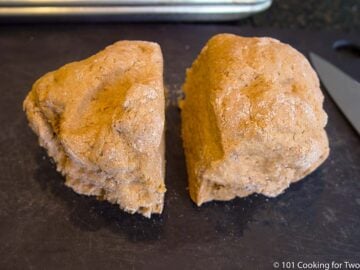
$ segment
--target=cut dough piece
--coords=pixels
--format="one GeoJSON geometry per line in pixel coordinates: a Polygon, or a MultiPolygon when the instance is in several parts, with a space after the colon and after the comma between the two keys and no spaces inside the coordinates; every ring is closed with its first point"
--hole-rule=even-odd
{"type": "Polygon", "coordinates": [[[237,196],[243,197],[256,192],[271,197],[279,195],[292,183],[301,179],[316,169],[327,157],[329,153],[328,139],[324,128],[327,122],[327,116],[322,107],[324,98],[319,87],[319,81],[316,74],[304,56],[290,46],[271,38],[246,38],[229,34],[220,34],[210,39],[188,72],[184,86],[185,99],[179,103],[182,110],[182,131],[189,178],[189,187],[192,200],[198,205],[211,200],[230,200],[237,196]]]}
{"type": "Polygon", "coordinates": [[[66,184],[79,194],[93,195],[117,204],[126,211],[132,213],[138,212],[149,218],[154,213],[162,213],[165,190],[164,177],[164,111],[163,60],[160,47],[155,43],[140,41],[120,41],[91,57],[81,61],[68,64],[55,71],[48,73],[36,81],[24,102],[24,106],[30,125],[39,138],[40,145],[46,148],[48,153],[55,161],[58,169],[66,178],[66,184]]]}

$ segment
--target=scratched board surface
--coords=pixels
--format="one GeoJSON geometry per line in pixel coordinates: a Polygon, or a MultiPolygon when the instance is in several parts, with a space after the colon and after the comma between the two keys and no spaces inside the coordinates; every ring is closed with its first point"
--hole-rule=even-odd
{"type": "Polygon", "coordinates": [[[216,33],[227,32],[250,36],[272,36],[290,44],[307,55],[309,51],[313,51],[334,63],[359,81],[360,60],[349,54],[336,52],[332,48],[332,43],[338,39],[350,39],[359,43],[359,36],[336,33],[307,32],[208,25],[127,25],[123,24],[63,25],[19,25],[0,25],[0,120],[2,131],[0,135],[0,269],[240,269],[273,269],[273,262],[332,262],[355,261],[360,259],[360,138],[325,92],[325,107],[329,116],[328,131],[331,149],[330,157],[318,170],[299,183],[293,185],[283,194],[274,199],[254,195],[244,199],[237,199],[227,202],[210,202],[198,208],[189,199],[187,188],[187,177],[180,134],[180,120],[176,100],[180,95],[185,72],[208,39],[216,33]],[[75,193],[63,185],[64,179],[55,169],[54,165],[37,143],[37,139],[28,126],[22,108],[22,102],[31,85],[39,76],[68,62],[83,59],[119,39],[135,39],[156,41],[162,46],[165,63],[165,82],[170,93],[167,111],[166,150],[166,180],[167,190],[163,215],[147,219],[139,215],[130,215],[119,210],[117,206],[75,193]]]}

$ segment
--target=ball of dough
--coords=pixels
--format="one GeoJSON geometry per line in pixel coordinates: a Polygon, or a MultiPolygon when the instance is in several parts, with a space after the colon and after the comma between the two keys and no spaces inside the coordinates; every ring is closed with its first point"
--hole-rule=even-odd
{"type": "Polygon", "coordinates": [[[329,153],[328,139],[324,128],[327,122],[327,116],[323,108],[323,95],[320,89],[318,77],[304,56],[292,47],[271,38],[247,38],[229,34],[219,34],[210,39],[188,71],[184,86],[185,98],[180,105],[182,109],[182,132],[189,178],[190,195],[194,202],[200,205],[205,202],[213,200],[229,200],[237,196],[243,197],[256,192],[271,197],[279,195],[292,183],[301,179],[316,169],[327,157],[329,153]]]}

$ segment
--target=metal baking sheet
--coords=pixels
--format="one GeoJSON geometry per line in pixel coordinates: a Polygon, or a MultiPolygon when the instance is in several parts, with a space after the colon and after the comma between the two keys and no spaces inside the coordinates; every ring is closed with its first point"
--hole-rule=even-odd
{"type": "Polygon", "coordinates": [[[330,139],[331,153],[327,161],[317,170],[301,182],[294,184],[282,195],[273,199],[257,195],[225,202],[210,202],[199,208],[192,203],[188,195],[186,170],[180,132],[180,119],[176,101],[180,95],[185,72],[208,39],[216,33],[227,32],[250,36],[269,36],[281,39],[306,54],[311,50],[329,60],[354,78],[359,80],[359,62],[357,58],[333,51],[332,44],[338,39],[347,39],[359,43],[359,36],[327,32],[311,32],[291,30],[259,29],[212,25],[111,24],[73,25],[17,25],[0,25],[0,79],[1,83],[0,118],[2,129],[0,136],[0,269],[223,269],[274,269],[275,263],[292,262],[359,262],[360,222],[360,139],[325,91],[325,108],[329,116],[327,131],[330,139]],[[64,180],[42,149],[38,146],[37,139],[28,126],[22,107],[22,102],[31,85],[39,76],[68,62],[83,59],[120,39],[136,39],[156,41],[162,46],[165,62],[165,82],[170,94],[167,110],[166,151],[166,180],[167,190],[163,215],[147,219],[139,215],[130,215],[121,211],[117,206],[75,193],[63,184],[64,180]]]}
{"type": "Polygon", "coordinates": [[[202,0],[194,0],[189,1],[183,0],[140,0],[136,1],[120,0],[37,0],[32,1],[26,0],[0,0],[0,22],[19,21],[25,22],[44,21],[130,21],[216,21],[237,20],[267,9],[271,4],[271,0],[202,0]]]}
{"type": "Polygon", "coordinates": [[[165,5],[192,4],[258,4],[264,2],[269,2],[269,0],[0,0],[0,5],[7,6],[88,6],[92,5],[96,6],[111,5],[156,5],[161,4],[165,5]]]}

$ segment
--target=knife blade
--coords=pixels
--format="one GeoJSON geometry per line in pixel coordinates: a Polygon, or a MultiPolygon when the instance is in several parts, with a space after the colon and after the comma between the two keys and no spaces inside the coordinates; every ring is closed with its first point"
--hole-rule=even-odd
{"type": "Polygon", "coordinates": [[[327,91],[340,109],[359,134],[360,134],[360,83],[355,80],[335,66],[319,56],[317,54],[310,52],[310,59],[327,91]]]}

